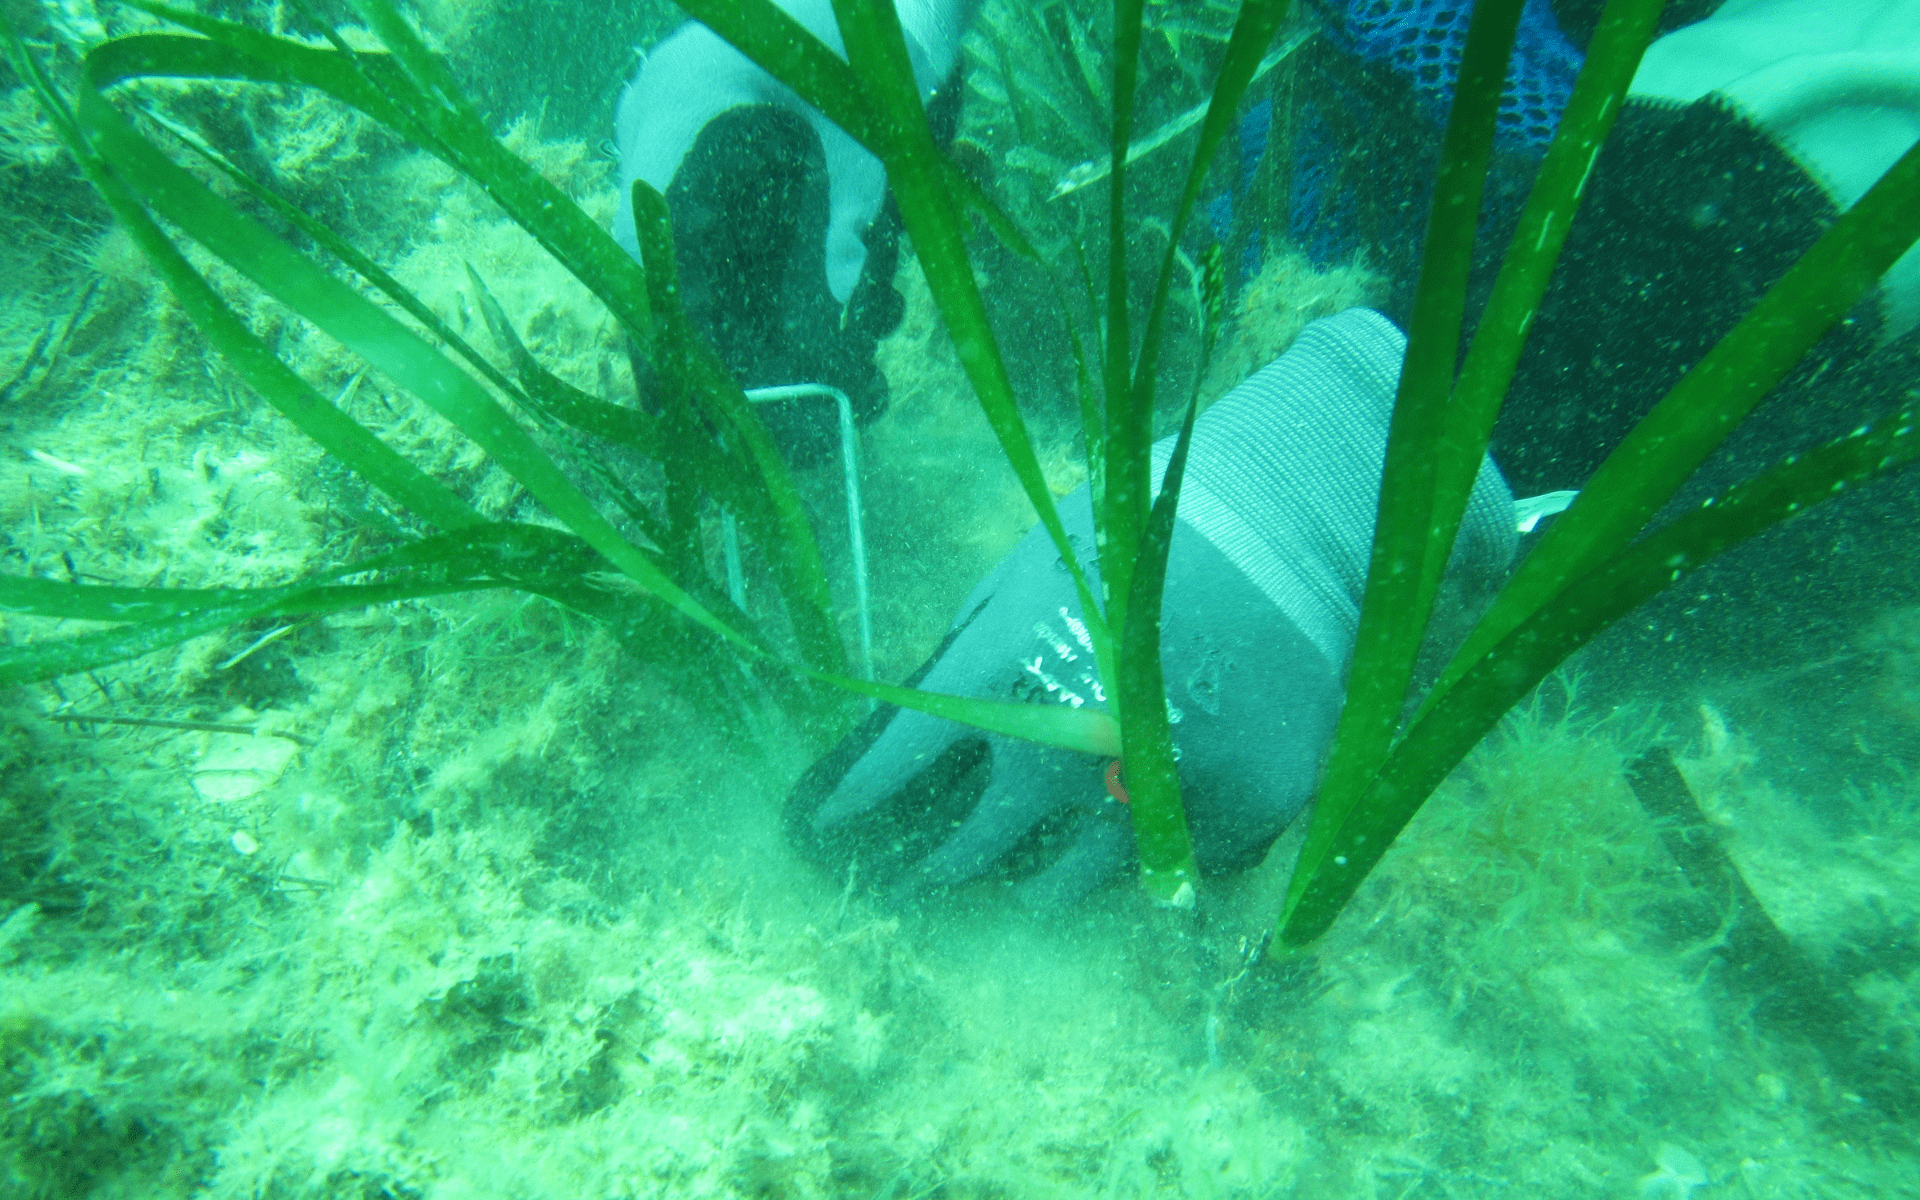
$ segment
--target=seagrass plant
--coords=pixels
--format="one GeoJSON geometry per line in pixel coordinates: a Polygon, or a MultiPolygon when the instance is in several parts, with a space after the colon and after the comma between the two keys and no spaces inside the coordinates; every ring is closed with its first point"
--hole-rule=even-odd
{"type": "MultiPolygon", "coordinates": [[[[513,586],[622,625],[638,603],[663,606],[761,665],[995,731],[1125,760],[1143,882],[1158,903],[1192,906],[1198,881],[1181,805],[1159,657],[1160,600],[1194,402],[1190,397],[1161,490],[1150,486],[1156,384],[1180,237],[1247,86],[1288,12],[1288,0],[1244,0],[1226,48],[1144,314],[1129,308],[1127,164],[1145,0],[1115,0],[1106,272],[1084,286],[1102,319],[1072,335],[1099,544],[1099,593],[1069,543],[1028,434],[967,252],[968,223],[976,217],[1011,250],[1045,267],[1019,228],[937,146],[923,112],[891,0],[835,0],[845,61],[767,0],[683,0],[683,7],[803,96],[882,159],[934,298],[990,425],[1077,586],[1112,712],[948,697],[851,678],[831,624],[821,559],[787,470],[743,395],[676,310],[664,202],[642,184],[635,189],[644,267],[491,135],[438,60],[387,0],[354,0],[384,52],[355,50],[336,34],[325,49],[143,0],[135,5],[190,32],[119,37],[91,49],[65,91],[10,28],[7,52],[86,173],[204,333],[253,388],[335,457],[434,531],[378,556],[271,589],[133,589],[0,577],[0,603],[15,611],[117,623],[107,630],[0,650],[0,683],[40,679],[130,657],[241,621],[467,589],[513,586]],[[416,321],[410,326],[217,195],[107,99],[116,83],[144,75],[314,87],[379,121],[476,181],[607,306],[664,384],[657,418],[575,391],[534,362],[476,276],[475,295],[514,372],[502,373],[366,257],[199,145],[188,148],[312,239],[416,321]],[[253,336],[155,220],[162,218],[445,416],[526,488],[564,528],[489,522],[326,400],[253,336]],[[771,561],[797,649],[783,652],[707,584],[697,551],[702,496],[734,512],[771,561]],[[657,509],[594,465],[593,443],[613,443],[660,462],[666,481],[657,509]],[[647,593],[639,602],[594,585],[590,573],[618,570],[647,593]],[[574,481],[593,476],[601,502],[574,481]]],[[[1685,517],[1648,528],[1692,471],[1920,233],[1920,150],[1910,151],[1640,423],[1530,553],[1407,719],[1416,658],[1477,467],[1592,166],[1657,22],[1660,0],[1611,0],[1459,370],[1468,268],[1505,70],[1523,0],[1479,0],[1446,137],[1388,451],[1372,558],[1343,716],[1279,926],[1282,944],[1303,945],[1323,933],[1419,805],[1515,702],[1607,624],[1725,548],[1920,454],[1908,411],[1768,470],[1685,517]]]]}

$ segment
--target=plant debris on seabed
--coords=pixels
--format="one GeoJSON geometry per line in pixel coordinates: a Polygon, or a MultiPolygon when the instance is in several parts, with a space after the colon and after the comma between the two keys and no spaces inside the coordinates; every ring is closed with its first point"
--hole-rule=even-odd
{"type": "MultiPolygon", "coordinates": [[[[1815,1049],[1769,1032],[1721,969],[1726,900],[1694,893],[1629,788],[1624,763],[1663,740],[1772,918],[1835,979],[1880,1047],[1913,1065],[1920,967],[1920,790],[1899,780],[1857,793],[1831,822],[1768,782],[1768,765],[1714,710],[1599,720],[1575,703],[1520,713],[1423,812],[1331,936],[1305,960],[1247,962],[1276,905],[1291,847],[1214,898],[1203,938],[1173,950],[1140,927],[1130,891],[1069,919],[1035,921],[998,908],[904,917],[880,911],[793,863],[777,837],[777,800],[810,748],[775,716],[748,712],[723,729],[657,667],[615,654],[607,635],[541,599],[495,593],[423,601],[204,638],[122,666],[5,696],[0,751],[0,1190],[25,1197],[906,1197],[1913,1196],[1920,1176],[1909,1134],[1833,1076],[1815,1049]],[[53,721],[87,711],[151,723],[53,721]]],[[[268,583],[331,560],[383,515],[378,501],[240,391],[58,159],[19,90],[4,100],[6,276],[29,281],[0,317],[6,455],[0,473],[6,570],[119,582],[268,583]]],[[[876,582],[883,674],[907,670],[974,578],[1018,536],[1026,517],[1012,479],[967,451],[990,440],[909,267],[909,319],[883,353],[897,407],[872,430],[876,582]]],[[[319,197],[341,177],[412,233],[394,269],[443,313],[465,313],[463,261],[482,263],[556,371],[606,393],[628,385],[614,331],[468,184],[348,123],[316,126],[296,98],[254,99],[248,114],[266,153],[319,197]]],[[[457,458],[413,401],[364,385],[354,414],[498,515],[519,500],[484,460],[457,458]]],[[[581,143],[544,139],[528,124],[508,140],[596,214],[612,211],[609,173],[581,143]]],[[[1304,305],[1367,294],[1358,268],[1320,276],[1277,249],[1259,283],[1304,305]]],[[[353,374],[339,351],[289,324],[290,358],[338,388],[353,374]]],[[[0,615],[9,640],[38,628],[0,615]]]]}

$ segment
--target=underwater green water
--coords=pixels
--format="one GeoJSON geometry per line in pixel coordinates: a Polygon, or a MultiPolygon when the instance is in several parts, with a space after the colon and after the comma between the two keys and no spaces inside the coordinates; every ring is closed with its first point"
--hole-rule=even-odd
{"type": "MultiPolygon", "coordinates": [[[[1756,542],[1730,570],[1595,647],[1514,714],[1424,809],[1327,938],[1296,959],[1263,954],[1300,830],[1245,876],[1211,882],[1197,922],[1157,915],[1125,884],[1068,913],[1029,914],[988,883],[904,912],[801,863],[780,834],[782,796],[848,724],[804,721],[729,663],[696,678],[546,599],[496,590],[239,627],[97,671],[0,691],[0,1195],[39,1198],[933,1198],[1888,1197],[1920,1195],[1910,1099],[1920,1051],[1920,589],[1906,492],[1883,488],[1823,515],[1799,541],[1756,542]],[[1805,968],[1792,979],[1745,968],[1735,900],[1689,882],[1627,775],[1653,745],[1670,748],[1712,834],[1805,968]],[[1781,1012],[1813,994],[1848,1014],[1841,1044],[1781,1012]]],[[[394,531],[391,511],[236,381],[86,186],[10,73],[0,94],[0,554],[7,573],[146,586],[261,586],[346,560],[394,531]]],[[[243,146],[248,166],[360,244],[464,334],[482,336],[465,269],[476,266],[547,368],[586,392],[625,403],[634,386],[619,328],[474,186],[360,118],[301,92],[143,83],[130,91],[157,112],[243,146]]],[[[937,645],[960,601],[1033,520],[941,330],[917,265],[903,253],[904,322],[878,350],[892,404],[862,435],[877,676],[902,679],[937,645]]],[[[676,9],[435,0],[417,10],[512,149],[603,221],[615,210],[614,166],[599,148],[630,53],[677,23],[676,9]]],[[[991,165],[1008,208],[1058,232],[1099,209],[1099,190],[1048,198],[1101,145],[1071,41],[1041,44],[1068,20],[1100,51],[1093,5],[988,3],[968,44],[961,141],[991,165]]],[[[1234,318],[1202,384],[1218,393],[1282,350],[1313,317],[1405,298],[1399,263],[1359,251],[1315,264],[1274,196],[1240,200],[1234,318]]],[[[321,391],[493,518],[527,511],[519,486],[430,412],[278,306],[214,271],[257,330],[321,391]]],[[[1036,439],[1056,493],[1083,482],[1070,383],[1039,285],[985,249],[990,301],[1034,390],[1036,439]]],[[[1203,92],[1177,68],[1232,18],[1199,4],[1155,6],[1161,77],[1141,124],[1175,120],[1203,92]]],[[[44,46],[75,46],[152,22],[91,0],[17,1],[6,11],[44,46]]],[[[836,465],[799,473],[836,581],[846,578],[836,465]]],[[[1285,119],[1288,89],[1335,88],[1302,68],[1255,86],[1285,119]]],[[[80,627],[0,612],[7,645],[80,627]]],[[[749,605],[772,606],[764,565],[749,557],[749,605]]],[[[232,4],[220,11],[270,23],[281,6],[232,4]]]]}

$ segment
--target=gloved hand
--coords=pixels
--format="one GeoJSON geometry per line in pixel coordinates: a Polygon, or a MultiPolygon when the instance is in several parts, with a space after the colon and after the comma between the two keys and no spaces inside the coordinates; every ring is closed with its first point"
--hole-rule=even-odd
{"type": "MultiPolygon", "coordinates": [[[[708,28],[690,20],[654,47],[618,101],[615,138],[620,157],[620,205],[611,229],[617,241],[638,258],[630,189],[640,179],[666,196],[673,226],[681,301],[691,322],[744,387],[824,382],[847,392],[862,423],[884,410],[888,386],[874,362],[875,343],[898,326],[905,304],[891,284],[897,264],[898,217],[888,208],[885,170],[878,159],[708,28]]],[[[933,0],[901,7],[904,27],[923,97],[954,76],[962,34],[978,0],[933,0]]],[[[794,461],[822,459],[837,443],[837,428],[818,404],[770,406],[761,413],[794,461]]],[[[781,7],[838,53],[843,50],[829,0],[776,0],[781,7]]],[[[957,86],[943,92],[934,114],[956,118],[957,86]]]]}
{"type": "MultiPolygon", "coordinates": [[[[1720,8],[1709,17],[1661,37],[1648,48],[1631,88],[1635,99],[1689,105],[1711,94],[1772,136],[1830,197],[1837,212],[1851,208],[1920,134],[1920,7],[1907,0],[1754,0],[1720,8]]],[[[1882,277],[1883,335],[1888,340],[1920,324],[1920,250],[1910,250],[1882,277]]]]}
{"type": "MultiPolygon", "coordinates": [[[[1336,721],[1368,557],[1387,426],[1406,341],[1377,313],[1357,309],[1309,325],[1292,349],[1211,407],[1196,424],[1169,563],[1161,643],[1183,794],[1199,865],[1211,873],[1253,866],[1307,801],[1336,721]]],[[[1023,900],[1040,907],[1069,903],[1118,873],[1133,856],[1129,815],[1103,782],[1109,761],[974,730],[915,712],[883,708],[804,775],[787,799],[786,824],[794,843],[826,870],[903,898],[988,875],[1016,882],[1023,900]]],[[[1105,705],[1070,578],[1043,530],[1035,529],[975,588],[942,646],[913,682],[934,692],[1045,703],[1105,705]]],[[[1450,568],[1449,605],[1473,605],[1504,573],[1515,542],[1511,497],[1490,462],[1483,466],[1450,568]]],[[[1091,504],[1084,488],[1065,499],[1062,515],[1084,564],[1093,569],[1091,504]]],[[[1156,477],[1171,451],[1170,440],[1155,446],[1156,477]]]]}

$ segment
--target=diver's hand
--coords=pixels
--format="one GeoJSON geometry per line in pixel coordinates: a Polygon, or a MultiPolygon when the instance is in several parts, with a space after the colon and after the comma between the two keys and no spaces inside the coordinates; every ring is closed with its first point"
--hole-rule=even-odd
{"type": "MultiPolygon", "coordinates": [[[[789,833],[821,863],[902,898],[986,876],[1017,883],[1022,900],[1041,908],[1072,901],[1113,876],[1132,859],[1132,839],[1123,781],[1109,760],[980,731],[910,710],[885,709],[804,778],[788,802],[789,833]]],[[[1339,705],[1334,665],[1206,539],[1182,526],[1170,558],[1162,647],[1185,805],[1202,868],[1220,871],[1252,865],[1304,804],[1339,705]]],[[[1036,529],[983,580],[916,686],[934,692],[1003,700],[1106,707],[1106,699],[1071,582],[1045,532],[1036,529]]],[[[1062,515],[1077,543],[1091,544],[1084,494],[1071,498],[1062,515]]]]}
{"type": "MultiPolygon", "coordinates": [[[[1183,799],[1201,870],[1222,871],[1253,865],[1306,802],[1335,724],[1364,575],[1387,426],[1405,340],[1384,318],[1363,309],[1310,325],[1294,348],[1211,407],[1197,422],[1168,565],[1160,646],[1183,799]]],[[[802,851],[833,873],[903,897],[988,876],[1017,883],[1024,899],[1041,906],[1072,900],[1116,874],[1132,854],[1129,813],[1102,781],[1111,761],[989,734],[923,714],[889,709],[876,714],[800,780],[786,802],[787,831],[802,851]]],[[[931,692],[1038,703],[1106,705],[1071,580],[1044,530],[1031,531],[970,595],[946,641],[913,684],[931,692]]],[[[1512,499],[1489,463],[1482,471],[1451,565],[1447,595],[1469,602],[1506,568],[1514,543],[1512,499]]],[[[1061,517],[1084,565],[1094,567],[1091,506],[1084,488],[1062,502],[1061,517]]]]}
{"type": "MultiPolygon", "coordinates": [[[[1129,838],[1125,815],[1101,785],[1104,763],[1089,756],[992,735],[910,710],[882,709],[796,787],[787,811],[791,834],[829,865],[853,869],[868,883],[907,893],[957,883],[982,873],[1020,848],[1030,868],[1084,841],[1065,869],[1071,874],[1103,875],[1124,862],[1129,838]],[[1033,833],[1035,845],[1020,846],[1033,833]]],[[[1103,706],[1104,699],[1071,581],[1043,530],[1030,534],[977,586],[945,642],[915,682],[932,692],[996,699],[1103,706]]],[[[1082,546],[1091,546],[1090,518],[1083,495],[1065,513],[1082,546]]]]}

